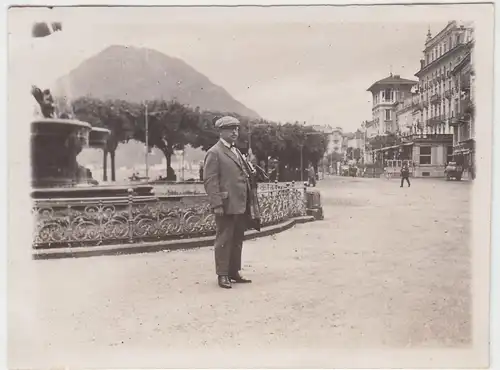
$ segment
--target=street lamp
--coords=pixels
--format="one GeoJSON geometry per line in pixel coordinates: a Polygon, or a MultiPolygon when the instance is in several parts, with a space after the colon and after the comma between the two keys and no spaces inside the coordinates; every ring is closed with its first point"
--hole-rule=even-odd
{"type": "Polygon", "coordinates": [[[304,144],[305,143],[301,142],[300,149],[300,164],[301,174],[300,172],[301,183],[303,183],[303,171],[304,173],[303,164],[303,148],[304,144]]]}
{"type": "Polygon", "coordinates": [[[149,157],[149,132],[148,134],[149,129],[148,110],[148,108],[147,103],[144,103],[145,109],[145,144],[146,146],[145,157],[146,175],[145,173],[146,179],[146,181],[149,182],[149,165],[148,161],[149,157]]]}

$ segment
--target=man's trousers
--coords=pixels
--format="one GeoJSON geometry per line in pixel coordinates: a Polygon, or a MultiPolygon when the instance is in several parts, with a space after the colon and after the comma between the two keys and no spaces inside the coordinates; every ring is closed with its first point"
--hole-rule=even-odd
{"type": "Polygon", "coordinates": [[[241,270],[242,248],[244,233],[246,229],[247,214],[239,214],[237,215],[227,215],[215,216],[216,227],[215,250],[215,256],[216,274],[220,276],[226,275],[235,276],[241,270]]]}
{"type": "Polygon", "coordinates": [[[410,185],[409,177],[408,176],[404,176],[402,177],[401,178],[401,186],[402,188],[404,183],[405,179],[408,184],[409,187],[410,185]]]}

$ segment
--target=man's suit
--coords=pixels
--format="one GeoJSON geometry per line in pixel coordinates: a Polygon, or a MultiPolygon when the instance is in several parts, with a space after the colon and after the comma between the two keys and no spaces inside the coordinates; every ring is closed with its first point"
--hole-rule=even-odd
{"type": "Polygon", "coordinates": [[[251,199],[250,170],[238,150],[232,148],[221,139],[208,151],[205,158],[203,174],[205,189],[208,195],[211,208],[222,207],[224,214],[215,216],[216,226],[215,254],[216,274],[220,276],[236,276],[241,268],[241,256],[244,233],[247,227],[251,199]]]}

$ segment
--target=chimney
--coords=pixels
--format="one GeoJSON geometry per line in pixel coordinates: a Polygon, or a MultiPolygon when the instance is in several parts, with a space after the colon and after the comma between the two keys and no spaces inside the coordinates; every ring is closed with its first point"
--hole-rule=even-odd
{"type": "Polygon", "coordinates": [[[396,79],[400,79],[401,78],[400,75],[394,75],[395,80],[396,79]]]}

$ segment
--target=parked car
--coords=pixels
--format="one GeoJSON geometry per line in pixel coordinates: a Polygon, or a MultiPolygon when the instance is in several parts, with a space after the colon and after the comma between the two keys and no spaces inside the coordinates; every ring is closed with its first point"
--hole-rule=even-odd
{"type": "Polygon", "coordinates": [[[462,165],[458,165],[457,162],[449,162],[445,169],[446,180],[448,181],[452,179],[459,181],[461,180],[464,170],[462,165]]]}

